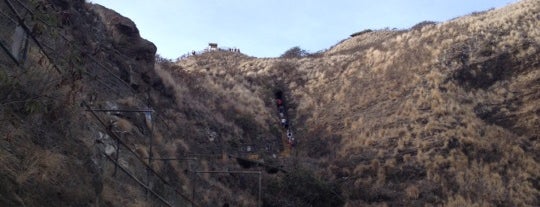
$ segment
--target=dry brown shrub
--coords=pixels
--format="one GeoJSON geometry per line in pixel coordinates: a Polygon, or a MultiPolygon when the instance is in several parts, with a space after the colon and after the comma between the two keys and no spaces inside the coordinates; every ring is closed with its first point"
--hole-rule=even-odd
{"type": "Polygon", "coordinates": [[[124,133],[131,133],[134,128],[133,124],[129,121],[125,119],[121,118],[118,118],[115,122],[116,128],[117,126],[119,130],[124,133]]]}
{"type": "Polygon", "coordinates": [[[420,195],[420,191],[416,185],[412,185],[408,186],[405,190],[405,192],[408,198],[414,200],[418,199],[419,195],[420,195]]]}

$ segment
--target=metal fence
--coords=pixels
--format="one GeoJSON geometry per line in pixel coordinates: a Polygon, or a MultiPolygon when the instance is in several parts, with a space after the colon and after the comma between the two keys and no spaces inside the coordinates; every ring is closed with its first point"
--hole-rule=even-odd
{"type": "Polygon", "coordinates": [[[133,141],[132,139],[142,137],[127,136],[124,132],[116,130],[107,124],[107,112],[114,111],[122,111],[119,113],[151,113],[151,110],[134,110],[130,111],[124,110],[93,110],[85,101],[83,104],[101,126],[107,135],[98,140],[102,145],[100,150],[105,158],[111,162],[105,162],[107,165],[104,172],[115,177],[119,175],[122,181],[131,181],[129,182],[122,182],[117,186],[141,186],[136,193],[152,201],[151,203],[160,203],[155,206],[197,206],[190,198],[179,191],[177,187],[173,185],[163,176],[152,167],[153,158],[152,155],[152,128],[148,129],[150,135],[144,138],[143,143],[150,148],[150,157],[145,157],[131,148],[129,143],[133,141]]]}
{"type": "MultiPolygon", "coordinates": [[[[118,65],[113,65],[106,59],[131,59],[111,48],[93,48],[98,51],[108,50],[107,53],[98,53],[93,54],[86,48],[82,48],[73,42],[76,37],[66,31],[58,13],[45,1],[5,0],[0,0],[0,64],[4,72],[13,77],[17,77],[36,71],[47,76],[50,85],[58,84],[67,77],[72,78],[76,76],[95,82],[96,89],[104,90],[112,92],[109,98],[116,98],[137,95],[123,76],[118,65]]],[[[108,129],[104,121],[107,115],[91,112],[96,120],[110,138],[99,147],[103,158],[102,167],[104,175],[112,175],[113,179],[106,182],[112,182],[116,192],[128,192],[138,198],[143,202],[152,206],[198,206],[170,183],[159,173],[152,168],[149,161],[142,158],[130,148],[129,139],[122,138],[122,134],[108,129]],[[113,152],[109,151],[112,146],[113,152]]],[[[138,200],[123,201],[132,204],[138,200]]],[[[145,143],[150,144],[151,137],[145,143]]]]}

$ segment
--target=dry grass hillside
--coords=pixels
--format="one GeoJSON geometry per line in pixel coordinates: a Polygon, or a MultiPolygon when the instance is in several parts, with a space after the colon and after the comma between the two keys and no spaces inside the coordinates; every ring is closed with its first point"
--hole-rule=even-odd
{"type": "Polygon", "coordinates": [[[224,206],[256,206],[259,194],[258,181],[262,182],[262,206],[540,206],[540,131],[540,32],[538,28],[540,5],[536,0],[524,0],[500,9],[476,13],[441,23],[423,22],[408,30],[364,30],[322,52],[298,57],[256,58],[226,50],[210,51],[182,58],[176,62],[154,57],[156,49],[153,44],[141,38],[134,22],[111,10],[81,1],[56,1],[11,0],[0,3],[0,10],[9,17],[1,19],[0,43],[14,45],[17,28],[16,16],[5,2],[13,2],[17,10],[27,10],[26,23],[34,32],[24,64],[18,64],[5,52],[0,57],[0,137],[0,206],[224,206]],[[293,149],[286,145],[274,98],[283,93],[289,125],[298,143],[293,149]],[[261,173],[240,174],[246,171],[261,173]]]}
{"type": "Polygon", "coordinates": [[[509,206],[534,206],[539,204],[539,108],[539,46],[538,14],[540,6],[536,1],[522,1],[504,8],[474,14],[442,23],[421,25],[410,30],[396,31],[377,30],[365,32],[345,40],[317,57],[260,59],[240,57],[224,52],[209,53],[181,60],[176,66],[183,72],[206,79],[203,87],[219,95],[233,97],[233,101],[260,123],[266,123],[263,118],[273,113],[270,90],[283,90],[289,101],[289,110],[299,143],[295,158],[297,162],[315,172],[317,178],[339,184],[346,206],[387,205],[509,206]]]}

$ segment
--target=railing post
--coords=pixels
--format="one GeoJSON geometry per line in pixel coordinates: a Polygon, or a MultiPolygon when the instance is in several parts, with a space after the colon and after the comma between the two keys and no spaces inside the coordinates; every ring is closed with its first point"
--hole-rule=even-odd
{"type": "Polygon", "coordinates": [[[262,190],[262,174],[259,170],[258,175],[259,176],[258,183],[259,188],[258,191],[259,191],[258,194],[259,194],[258,197],[258,207],[261,207],[262,203],[261,204],[262,190]]]}
{"type": "MultiPolygon", "coordinates": [[[[147,172],[147,184],[151,189],[152,184],[151,179],[151,172],[153,156],[153,151],[152,153],[153,146],[153,142],[154,126],[152,116],[152,111],[148,110],[150,111],[145,112],[144,111],[145,115],[146,122],[150,124],[150,128],[149,145],[148,167],[147,172]]],[[[148,193],[147,195],[147,200],[148,198],[148,193]]]]}
{"type": "MultiPolygon", "coordinates": [[[[119,156],[120,150],[119,139],[117,139],[116,142],[116,157],[115,157],[117,164],[119,161],[119,156]]],[[[117,172],[118,165],[115,165],[115,170],[114,168],[113,176],[116,176],[116,172],[117,172]]]]}

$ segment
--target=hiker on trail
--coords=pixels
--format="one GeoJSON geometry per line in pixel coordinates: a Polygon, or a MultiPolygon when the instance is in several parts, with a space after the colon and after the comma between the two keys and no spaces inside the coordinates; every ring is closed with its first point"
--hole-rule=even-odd
{"type": "Polygon", "coordinates": [[[293,132],[289,129],[287,129],[287,136],[289,144],[292,144],[294,139],[292,133],[293,132]]]}
{"type": "Polygon", "coordinates": [[[285,118],[282,118],[281,121],[282,126],[285,128],[289,127],[288,126],[287,121],[285,118]]]}
{"type": "Polygon", "coordinates": [[[284,113],[282,112],[279,113],[280,118],[284,118],[284,113]]]}
{"type": "Polygon", "coordinates": [[[285,109],[283,105],[282,105],[278,107],[279,112],[281,113],[285,113],[285,109]]]}
{"type": "Polygon", "coordinates": [[[278,98],[277,100],[276,98],[276,103],[278,107],[282,106],[283,102],[282,100],[278,98]]]}
{"type": "Polygon", "coordinates": [[[288,130],[287,131],[288,142],[293,148],[295,145],[295,140],[293,136],[292,131],[288,130]]]}

